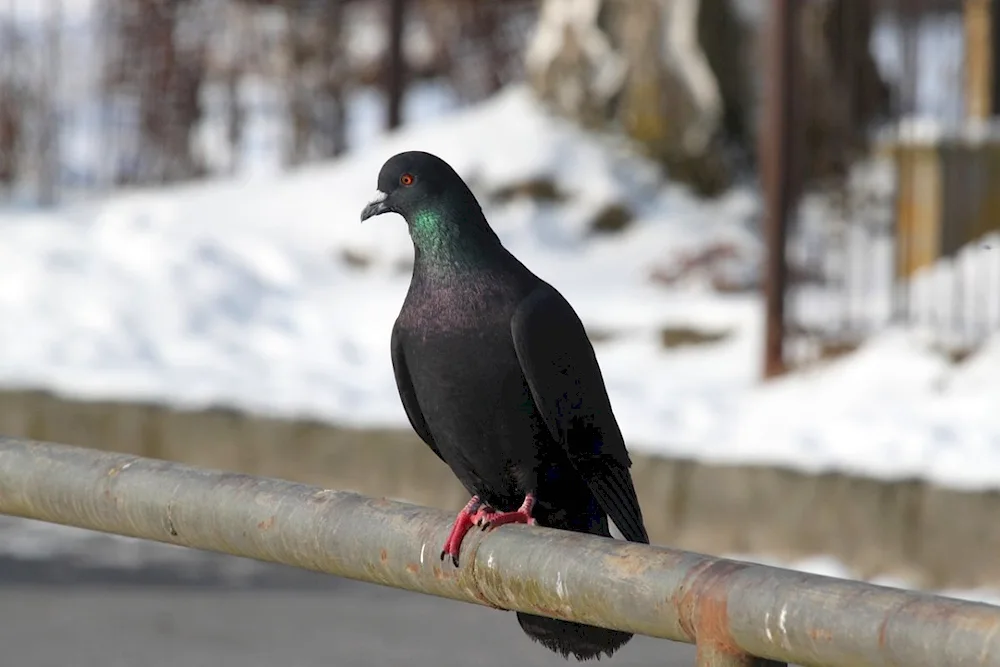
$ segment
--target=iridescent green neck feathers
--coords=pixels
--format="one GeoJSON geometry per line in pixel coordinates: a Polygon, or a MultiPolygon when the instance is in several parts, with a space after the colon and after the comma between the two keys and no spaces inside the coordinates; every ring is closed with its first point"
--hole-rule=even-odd
{"type": "Polygon", "coordinates": [[[456,213],[443,206],[439,207],[430,206],[417,210],[409,216],[409,230],[418,259],[440,265],[470,264],[487,255],[487,248],[493,249],[500,241],[486,223],[478,206],[468,214],[468,219],[456,219],[456,213]]]}

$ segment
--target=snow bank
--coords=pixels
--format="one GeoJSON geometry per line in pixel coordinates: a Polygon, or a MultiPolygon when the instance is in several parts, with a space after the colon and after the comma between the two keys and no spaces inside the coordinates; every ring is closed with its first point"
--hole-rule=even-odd
{"type": "Polygon", "coordinates": [[[759,205],[753,193],[739,189],[715,203],[700,202],[681,187],[661,185],[654,168],[613,139],[595,137],[544,114],[523,88],[514,88],[477,107],[404,130],[330,165],[310,168],[276,179],[251,177],[165,190],[136,192],[49,213],[0,213],[0,382],[7,386],[46,387],[76,397],[157,400],[188,407],[222,404],[269,414],[313,417],[355,425],[407,425],[394,385],[388,351],[390,329],[408,284],[412,247],[399,216],[384,216],[359,225],[359,212],[372,194],[381,162],[399,150],[422,149],[439,154],[466,176],[502,239],[525,263],[565,293],[593,332],[618,418],[634,450],[720,461],[778,464],[806,470],[840,469],[887,478],[918,476],[944,484],[979,488],[1000,486],[1000,382],[991,371],[1000,360],[1000,340],[959,366],[951,366],[914,332],[888,331],[848,358],[765,387],[759,385],[761,305],[756,295],[715,294],[697,277],[667,286],[649,280],[650,272],[711,247],[727,246],[735,274],[754,272],[760,248],[751,223],[759,205]],[[591,224],[610,204],[628,208],[634,220],[621,233],[593,234],[591,224]],[[719,340],[703,345],[676,345],[684,328],[718,336],[719,340]],[[544,184],[548,198],[497,195],[532,182],[544,184]]]}

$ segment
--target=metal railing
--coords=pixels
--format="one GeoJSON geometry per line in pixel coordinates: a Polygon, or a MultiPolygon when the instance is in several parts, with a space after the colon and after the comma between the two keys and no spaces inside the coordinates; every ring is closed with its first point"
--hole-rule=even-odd
{"type": "Polygon", "coordinates": [[[506,526],[488,533],[472,532],[464,543],[459,569],[438,559],[453,516],[443,511],[274,479],[202,469],[136,456],[0,437],[0,513],[252,558],[487,606],[534,613],[698,645],[698,665],[722,667],[792,663],[835,667],[1000,665],[1000,607],[685,552],[536,527],[506,526]]]}

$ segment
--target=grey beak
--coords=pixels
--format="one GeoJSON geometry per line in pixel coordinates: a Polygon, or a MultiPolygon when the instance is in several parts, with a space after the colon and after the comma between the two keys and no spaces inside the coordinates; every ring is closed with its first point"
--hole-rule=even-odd
{"type": "Polygon", "coordinates": [[[372,201],[362,210],[360,218],[362,222],[372,217],[392,211],[392,208],[386,203],[387,195],[379,190],[375,199],[372,201]]]}

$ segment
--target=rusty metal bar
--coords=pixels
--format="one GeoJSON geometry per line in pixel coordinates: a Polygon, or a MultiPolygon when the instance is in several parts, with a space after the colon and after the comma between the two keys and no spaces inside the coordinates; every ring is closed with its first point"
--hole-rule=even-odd
{"type": "Polygon", "coordinates": [[[655,547],[537,527],[505,526],[488,533],[470,532],[457,569],[438,560],[453,516],[443,511],[273,479],[201,469],[137,456],[0,437],[0,513],[242,556],[473,603],[534,613],[699,645],[700,664],[715,667],[770,665],[766,660],[835,667],[1000,665],[1000,607],[655,547]]]}

